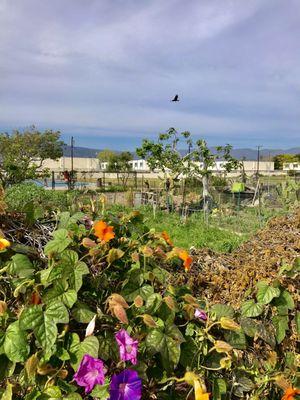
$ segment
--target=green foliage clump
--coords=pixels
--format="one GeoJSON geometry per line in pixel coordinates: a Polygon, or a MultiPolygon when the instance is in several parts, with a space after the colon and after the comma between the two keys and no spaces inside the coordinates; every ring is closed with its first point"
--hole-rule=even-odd
{"type": "MultiPolygon", "coordinates": [[[[127,215],[106,214],[90,228],[82,214],[71,215],[66,212],[61,214],[57,228],[41,253],[28,251],[23,246],[21,254],[13,243],[1,252],[0,277],[1,281],[0,322],[0,392],[5,400],[16,399],[35,400],[54,399],[109,399],[110,376],[127,368],[136,371],[143,382],[143,399],[155,398],[185,400],[191,388],[195,390],[195,399],[206,399],[221,400],[248,398],[265,400],[282,398],[281,381],[295,387],[297,383],[296,372],[297,356],[292,338],[299,334],[299,318],[292,289],[283,287],[279,283],[260,282],[255,293],[237,310],[226,304],[211,304],[205,299],[195,298],[186,286],[175,287],[170,285],[173,270],[185,268],[188,275],[190,267],[188,253],[182,249],[173,247],[171,239],[166,232],[156,232],[145,225],[141,214],[134,212],[127,215]],[[85,354],[102,359],[106,367],[106,382],[102,386],[96,385],[89,398],[72,379],[85,354]],[[136,365],[121,360],[115,334],[125,328],[129,334],[138,341],[138,361],[136,365]],[[95,326],[87,334],[87,327],[95,319],[95,326]]],[[[280,271],[294,279],[299,275],[299,265],[280,271]]]]}
{"type": "Polygon", "coordinates": [[[33,211],[35,218],[43,217],[45,213],[57,210],[63,211],[68,209],[72,203],[74,199],[78,194],[76,191],[69,192],[63,191],[56,191],[48,190],[32,182],[24,182],[7,188],[5,192],[5,202],[6,202],[8,211],[13,211],[29,213],[33,211]]]}

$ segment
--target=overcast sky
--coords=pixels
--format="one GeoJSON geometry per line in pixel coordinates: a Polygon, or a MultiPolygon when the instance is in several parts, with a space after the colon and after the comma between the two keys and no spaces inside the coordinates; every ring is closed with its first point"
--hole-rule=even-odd
{"type": "Polygon", "coordinates": [[[230,143],[237,147],[254,147],[259,144],[270,147],[294,147],[300,145],[300,0],[50,0],[0,0],[0,129],[9,131],[14,128],[22,128],[34,124],[39,128],[60,129],[66,141],[73,133],[77,145],[88,147],[134,148],[144,137],[153,138],[170,127],[190,131],[196,136],[206,138],[211,145],[230,143]],[[169,100],[178,92],[180,103],[173,103],[169,100]]]}

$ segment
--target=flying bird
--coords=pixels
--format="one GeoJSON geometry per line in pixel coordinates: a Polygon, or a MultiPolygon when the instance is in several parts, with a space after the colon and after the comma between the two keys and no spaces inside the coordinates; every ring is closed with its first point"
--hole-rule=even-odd
{"type": "Polygon", "coordinates": [[[179,101],[179,97],[177,93],[171,101],[174,102],[178,102],[179,101]]]}

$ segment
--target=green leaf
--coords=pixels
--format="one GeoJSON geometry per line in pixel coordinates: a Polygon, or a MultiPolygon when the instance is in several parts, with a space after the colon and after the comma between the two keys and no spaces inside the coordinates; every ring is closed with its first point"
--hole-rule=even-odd
{"type": "Polygon", "coordinates": [[[76,223],[83,218],[84,214],[82,212],[78,212],[74,214],[71,217],[69,212],[61,212],[59,216],[59,226],[58,224],[59,229],[67,229],[72,227],[72,225],[76,223]]]}
{"type": "Polygon", "coordinates": [[[217,319],[219,319],[222,317],[224,317],[233,318],[235,313],[234,309],[231,306],[223,304],[216,304],[211,307],[211,313],[215,314],[217,319]]]}
{"type": "Polygon", "coordinates": [[[33,276],[34,271],[35,271],[31,262],[27,256],[22,254],[16,254],[11,258],[11,262],[9,264],[8,272],[13,275],[16,275],[21,278],[29,278],[33,276]]]}
{"type": "Polygon", "coordinates": [[[98,339],[94,336],[90,336],[86,338],[80,343],[78,343],[76,337],[72,340],[76,340],[71,344],[70,351],[72,354],[71,364],[75,371],[76,370],[77,370],[82,359],[85,354],[88,354],[95,358],[99,357],[98,356],[99,350],[99,343],[98,339]]]}
{"type": "Polygon", "coordinates": [[[5,386],[5,390],[3,394],[2,395],[1,400],[12,400],[13,397],[11,396],[13,395],[12,390],[13,386],[12,385],[8,380],[5,386]]]}
{"type": "Polygon", "coordinates": [[[262,314],[264,307],[263,309],[263,305],[257,303],[256,304],[254,300],[248,300],[241,305],[241,312],[243,317],[256,317],[262,314]]]}
{"type": "Polygon", "coordinates": [[[284,339],[286,335],[286,331],[289,329],[288,324],[289,320],[288,316],[284,316],[278,315],[279,316],[274,316],[272,319],[272,321],[276,331],[276,340],[279,345],[284,339]]]}
{"type": "Polygon", "coordinates": [[[229,331],[224,334],[226,342],[227,342],[234,348],[238,349],[243,350],[247,348],[247,342],[245,334],[242,331],[238,332],[229,331]]]}
{"type": "Polygon", "coordinates": [[[79,259],[77,252],[73,250],[68,249],[64,251],[63,251],[61,255],[61,260],[64,265],[69,266],[75,266],[79,259]]]}
{"type": "Polygon", "coordinates": [[[19,325],[19,321],[16,321],[9,325],[6,331],[4,345],[4,349],[5,353],[9,359],[14,362],[24,362],[27,358],[29,354],[30,349],[25,332],[21,330],[19,325]]]}
{"type": "Polygon", "coordinates": [[[222,395],[225,395],[227,391],[227,387],[225,379],[217,378],[213,380],[213,388],[212,393],[213,391],[213,395],[212,399],[215,400],[222,400],[222,395]]]}
{"type": "Polygon", "coordinates": [[[72,308],[73,306],[77,300],[77,294],[75,290],[71,289],[69,290],[68,290],[64,293],[63,294],[61,298],[63,303],[69,308],[72,308]]]}
{"type": "Polygon", "coordinates": [[[259,322],[257,326],[257,332],[258,336],[271,346],[273,349],[276,345],[276,340],[274,326],[273,326],[270,324],[259,322]]]}
{"type": "Polygon", "coordinates": [[[84,262],[77,262],[74,267],[71,264],[68,269],[68,270],[65,271],[68,277],[69,281],[69,285],[70,289],[74,289],[77,293],[78,292],[82,285],[82,277],[85,275],[89,274],[89,270],[87,266],[84,262]]]}
{"type": "Polygon", "coordinates": [[[115,261],[123,257],[124,253],[125,252],[120,249],[116,248],[111,248],[107,256],[107,261],[110,265],[111,264],[115,261]]]}
{"type": "Polygon", "coordinates": [[[99,354],[101,354],[101,358],[105,361],[109,360],[109,359],[113,360],[117,362],[119,361],[119,350],[113,333],[109,332],[105,332],[105,334],[100,336],[98,336],[99,346],[99,354]]]}
{"type": "Polygon", "coordinates": [[[185,341],[179,329],[175,326],[171,326],[173,327],[169,327],[164,331],[160,329],[152,329],[149,333],[146,338],[146,346],[151,354],[160,353],[164,369],[168,372],[172,372],[179,362],[181,353],[180,348],[181,343],[185,341]]]}
{"type": "Polygon", "coordinates": [[[254,337],[257,332],[257,322],[254,320],[250,318],[245,317],[241,319],[240,324],[243,331],[246,335],[250,337],[254,337]]]}
{"type": "Polygon", "coordinates": [[[42,395],[39,398],[39,400],[47,400],[62,399],[62,394],[60,389],[56,386],[51,386],[49,387],[43,391],[42,395]]]}
{"type": "Polygon", "coordinates": [[[64,396],[64,400],[82,400],[82,397],[77,393],[72,393],[66,396],[64,396]]]}
{"type": "Polygon", "coordinates": [[[280,296],[280,289],[272,286],[269,286],[266,282],[262,281],[257,283],[258,290],[257,295],[257,299],[260,304],[268,304],[275,298],[280,296]]]}
{"type": "Polygon", "coordinates": [[[40,397],[41,393],[36,387],[34,388],[29,392],[31,393],[26,394],[26,397],[25,395],[24,400],[40,400],[40,397]]]}
{"type": "Polygon", "coordinates": [[[128,302],[134,301],[135,298],[139,295],[146,301],[149,296],[154,293],[154,291],[153,287],[149,285],[145,285],[141,287],[136,287],[136,285],[134,286],[130,283],[123,287],[124,288],[121,294],[128,302]]]}
{"type": "Polygon", "coordinates": [[[75,290],[71,289],[67,290],[67,284],[60,281],[57,281],[51,289],[48,289],[43,297],[44,304],[55,299],[62,301],[67,307],[72,308],[75,303],[77,299],[77,294],[75,290]]]}
{"type": "Polygon", "coordinates": [[[249,378],[245,376],[241,376],[237,381],[234,388],[234,393],[237,397],[241,397],[244,398],[244,394],[245,392],[249,392],[254,389],[255,385],[254,384],[249,378]]]}
{"type": "Polygon", "coordinates": [[[161,295],[157,293],[153,293],[147,298],[145,306],[145,311],[149,313],[155,313],[158,309],[160,306],[162,302],[162,297],[161,295]]]}
{"type": "Polygon", "coordinates": [[[65,324],[69,322],[69,316],[68,311],[65,305],[59,300],[53,300],[47,305],[45,313],[46,316],[51,319],[57,323],[63,323],[65,324]]]}
{"type": "Polygon", "coordinates": [[[200,350],[194,339],[191,337],[186,338],[186,342],[181,345],[181,349],[180,362],[181,365],[186,368],[188,367],[192,369],[196,365],[198,358],[198,354],[200,350]]]}
{"type": "Polygon", "coordinates": [[[79,301],[75,303],[75,307],[73,308],[71,312],[73,317],[77,322],[82,323],[89,323],[94,316],[95,315],[95,311],[93,311],[84,303],[79,301]]]}
{"type": "Polygon", "coordinates": [[[164,269],[163,268],[155,267],[152,272],[155,277],[159,282],[159,283],[164,284],[166,283],[170,276],[170,273],[164,269]]]}
{"type": "Polygon", "coordinates": [[[43,314],[42,305],[34,305],[24,309],[21,314],[19,319],[20,327],[23,330],[35,329],[35,327],[41,323],[42,315],[43,314]]]}
{"type": "Polygon", "coordinates": [[[285,307],[290,310],[292,310],[295,308],[295,304],[293,298],[290,293],[286,290],[283,290],[280,295],[279,297],[274,300],[274,306],[275,304],[277,308],[280,307],[285,307]]]}
{"type": "Polygon", "coordinates": [[[66,323],[69,321],[69,317],[68,312],[65,306],[59,301],[54,301],[48,304],[44,313],[41,305],[37,306],[32,306],[27,308],[21,313],[20,318],[20,328],[24,330],[32,329],[34,333],[37,340],[42,347],[47,357],[51,355],[53,351],[53,347],[55,343],[58,334],[56,323],[66,323]]]}
{"type": "Polygon", "coordinates": [[[53,233],[53,240],[49,241],[46,245],[44,249],[45,254],[48,255],[51,253],[60,253],[68,247],[72,241],[69,237],[68,235],[68,231],[65,229],[59,229],[53,233]]]}
{"type": "Polygon", "coordinates": [[[94,398],[98,398],[102,400],[106,400],[110,397],[109,390],[109,384],[106,384],[102,385],[96,385],[90,395],[94,398]]]}

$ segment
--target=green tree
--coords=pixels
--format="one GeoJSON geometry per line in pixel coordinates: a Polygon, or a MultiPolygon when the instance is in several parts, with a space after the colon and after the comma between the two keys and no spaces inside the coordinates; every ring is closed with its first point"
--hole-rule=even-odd
{"type": "Polygon", "coordinates": [[[37,131],[34,126],[22,132],[15,130],[11,133],[0,133],[0,180],[3,187],[12,184],[20,183],[27,179],[34,179],[48,172],[42,168],[45,159],[56,159],[62,156],[63,152],[62,150],[63,142],[59,140],[60,136],[60,131],[45,130],[44,132],[37,131]]]}
{"type": "Polygon", "coordinates": [[[231,156],[230,152],[232,147],[229,145],[223,146],[217,146],[215,154],[209,149],[205,140],[199,140],[194,143],[190,133],[186,131],[178,133],[175,128],[170,128],[167,132],[159,135],[157,142],[144,140],[142,146],[136,150],[137,154],[146,160],[151,170],[160,169],[165,175],[165,179],[177,180],[180,176],[189,177],[193,177],[200,178],[202,182],[203,208],[205,216],[207,219],[209,199],[211,198],[209,186],[209,178],[212,173],[212,169],[219,157],[225,161],[224,166],[226,172],[230,172],[233,169],[240,167],[240,162],[231,156]],[[179,142],[182,146],[183,142],[189,150],[184,156],[178,149],[179,142]]]}
{"type": "Polygon", "coordinates": [[[109,163],[116,154],[115,152],[109,149],[105,149],[98,153],[98,158],[101,163],[109,163]]]}
{"type": "Polygon", "coordinates": [[[122,184],[125,190],[129,176],[132,170],[132,166],[130,162],[132,159],[132,154],[129,152],[122,152],[118,153],[108,149],[105,149],[99,153],[98,157],[101,163],[107,162],[107,166],[106,170],[109,172],[113,172],[116,173],[118,184],[122,184]]]}

